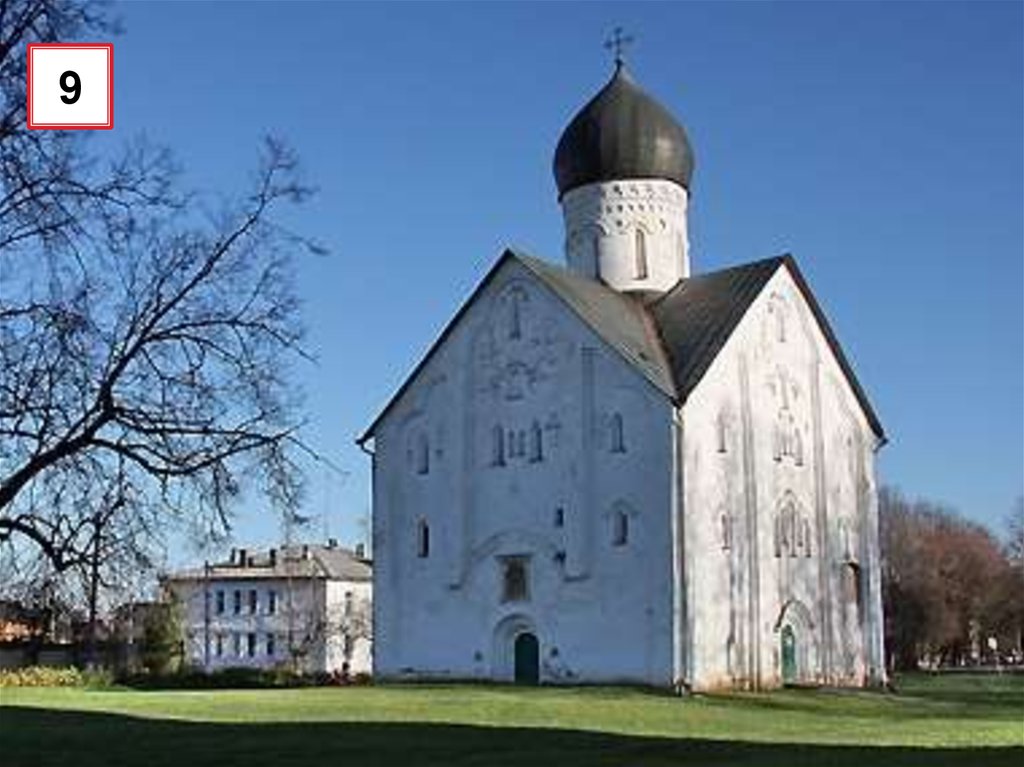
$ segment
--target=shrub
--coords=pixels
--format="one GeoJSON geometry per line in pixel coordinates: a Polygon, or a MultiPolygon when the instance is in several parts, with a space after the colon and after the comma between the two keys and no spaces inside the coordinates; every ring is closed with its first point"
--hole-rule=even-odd
{"type": "Polygon", "coordinates": [[[86,685],[86,677],[79,669],[72,667],[52,667],[30,666],[18,669],[0,670],[0,687],[78,687],[86,685]]]}

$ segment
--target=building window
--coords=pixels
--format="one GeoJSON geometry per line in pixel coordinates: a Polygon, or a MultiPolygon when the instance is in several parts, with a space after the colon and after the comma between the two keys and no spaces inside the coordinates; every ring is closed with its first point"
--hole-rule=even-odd
{"type": "Polygon", "coordinates": [[[505,450],[504,429],[499,425],[494,425],[492,432],[492,466],[505,466],[505,450]]]}
{"type": "Polygon", "coordinates": [[[717,434],[717,451],[723,454],[727,452],[728,434],[728,430],[727,417],[724,411],[720,411],[716,420],[717,434]]]}
{"type": "Polygon", "coordinates": [[[421,433],[417,436],[416,445],[416,472],[421,475],[425,475],[429,473],[429,445],[426,433],[421,433]]]}
{"type": "Polygon", "coordinates": [[[543,433],[540,425],[538,421],[534,421],[531,428],[530,439],[530,461],[535,463],[543,461],[543,433]]]}
{"type": "Polygon", "coordinates": [[[223,654],[223,635],[217,634],[215,637],[215,655],[220,658],[223,654]]]}
{"type": "Polygon", "coordinates": [[[503,560],[503,579],[502,602],[526,601],[529,597],[528,586],[528,574],[526,560],[520,557],[514,557],[503,560]]]}
{"type": "Polygon", "coordinates": [[[223,590],[218,590],[216,593],[216,613],[221,616],[225,610],[225,594],[223,590]]]}
{"type": "Polygon", "coordinates": [[[256,653],[257,639],[257,635],[254,633],[248,633],[246,645],[247,653],[248,657],[255,657],[256,653]]]}
{"type": "Polygon", "coordinates": [[[614,546],[623,546],[628,543],[629,533],[629,516],[624,510],[617,510],[613,516],[613,521],[612,542],[614,546]]]}
{"type": "Polygon", "coordinates": [[[728,514],[724,513],[721,516],[721,526],[722,548],[723,550],[727,550],[731,549],[732,543],[732,521],[728,514]]]}
{"type": "Polygon", "coordinates": [[[239,633],[233,633],[233,649],[235,657],[242,657],[242,653],[241,636],[239,633]]]}
{"type": "Polygon", "coordinates": [[[276,614],[277,610],[277,593],[273,590],[269,590],[267,597],[267,612],[270,616],[276,614]]]}
{"type": "Polygon", "coordinates": [[[353,612],[353,594],[350,590],[344,593],[344,614],[347,616],[351,616],[353,612]]]}
{"type": "Polygon", "coordinates": [[[257,590],[253,589],[249,591],[248,599],[249,605],[249,614],[256,614],[258,607],[258,595],[257,590]]]}
{"type": "Polygon", "coordinates": [[[564,510],[561,506],[555,509],[554,518],[554,525],[556,528],[560,528],[564,527],[564,510]]]}
{"type": "Polygon", "coordinates": [[[844,601],[856,610],[857,621],[859,621],[861,606],[860,569],[858,565],[854,563],[848,563],[842,567],[842,592],[844,601]]]}
{"type": "Polygon", "coordinates": [[[798,466],[803,466],[804,461],[803,452],[803,443],[800,430],[798,428],[794,427],[792,438],[792,451],[795,463],[798,466]]]}
{"type": "Polygon", "coordinates": [[[614,453],[622,453],[626,452],[624,440],[624,431],[623,418],[620,413],[614,413],[611,418],[610,429],[611,432],[610,451],[614,453]]]}
{"type": "Polygon", "coordinates": [[[266,634],[266,655],[269,657],[274,657],[276,649],[275,644],[275,638],[274,634],[266,634]]]}
{"type": "Polygon", "coordinates": [[[242,592],[239,590],[234,590],[233,595],[233,611],[235,615],[241,614],[242,600],[242,592]]]}
{"type": "Polygon", "coordinates": [[[519,339],[522,333],[521,324],[521,309],[520,304],[524,297],[523,291],[519,289],[513,289],[510,294],[510,305],[511,311],[510,316],[509,339],[519,339]]]}
{"type": "Polygon", "coordinates": [[[635,275],[637,280],[645,280],[648,276],[648,265],[645,232],[638,226],[635,233],[635,275]]]}
{"type": "Polygon", "coordinates": [[[430,550],[430,531],[428,523],[424,520],[419,520],[417,530],[417,556],[420,558],[428,558],[430,550]]]}

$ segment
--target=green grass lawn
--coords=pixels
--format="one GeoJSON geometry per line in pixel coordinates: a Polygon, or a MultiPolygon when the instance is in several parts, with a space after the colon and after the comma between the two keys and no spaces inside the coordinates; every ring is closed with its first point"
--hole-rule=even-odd
{"type": "Polygon", "coordinates": [[[957,676],[907,678],[899,681],[899,694],[800,690],[678,698],[650,691],[614,688],[525,688],[460,685],[262,690],[145,692],[132,690],[0,689],[0,766],[129,765],[192,767],[234,764],[251,766],[296,764],[433,765],[678,765],[1024,765],[1024,677],[957,676]]]}

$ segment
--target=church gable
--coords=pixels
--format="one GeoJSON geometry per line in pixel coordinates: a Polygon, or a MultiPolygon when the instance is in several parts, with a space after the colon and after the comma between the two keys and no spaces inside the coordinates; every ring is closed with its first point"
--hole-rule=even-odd
{"type": "MultiPolygon", "coordinates": [[[[710,273],[682,281],[671,291],[652,305],[650,310],[661,333],[675,383],[678,401],[685,402],[698,385],[779,270],[783,266],[792,281],[793,300],[802,300],[815,325],[877,438],[884,440],[884,433],[880,422],[844,354],[823,312],[792,257],[788,254],[710,273]]],[[[773,312],[777,332],[785,321],[786,303],[769,297],[768,312],[773,312]]]]}
{"type": "MultiPolygon", "coordinates": [[[[606,344],[642,375],[658,390],[669,398],[674,398],[676,390],[668,360],[663,352],[656,327],[640,302],[621,294],[594,280],[586,279],[536,258],[508,249],[502,255],[446,326],[424,356],[380,413],[357,441],[361,444],[371,439],[384,418],[403,397],[408,389],[445,345],[466,314],[492,288],[500,273],[511,264],[522,272],[523,279],[540,283],[539,287],[552,294],[606,344]]],[[[521,291],[513,291],[498,298],[507,311],[509,322],[514,322],[525,306],[526,299],[521,291]]]]}

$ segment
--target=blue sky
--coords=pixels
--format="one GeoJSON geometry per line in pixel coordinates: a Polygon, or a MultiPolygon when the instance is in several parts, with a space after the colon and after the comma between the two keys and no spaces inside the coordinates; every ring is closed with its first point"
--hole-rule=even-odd
{"type": "MultiPolygon", "coordinates": [[[[117,143],[140,133],[174,148],[192,186],[230,193],[242,189],[264,133],[282,136],[297,150],[318,197],[288,216],[289,224],[329,245],[330,256],[300,260],[300,286],[317,365],[298,369],[310,407],[307,439],[349,475],[311,467],[307,512],[319,517],[309,535],[329,534],[353,542],[369,506],[369,461],[353,444],[506,244],[560,262],[562,229],[550,161],[562,127],[611,74],[611,60],[601,44],[613,26],[622,25],[638,39],[627,55],[633,75],[685,123],[697,155],[690,229],[695,272],[788,252],[796,255],[891,436],[880,460],[881,480],[955,506],[965,514],[997,526],[1024,485],[1024,41],[1022,3],[339,3],[133,3],[118,6],[127,32],[115,40],[115,130],[94,140],[117,143]]],[[[275,540],[277,523],[254,502],[238,519],[237,539],[250,545],[275,540]]]]}

